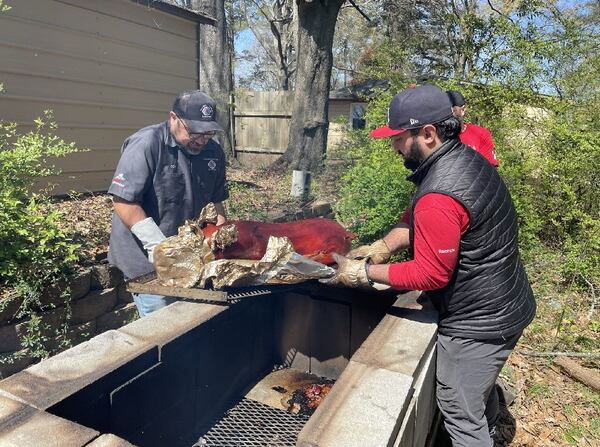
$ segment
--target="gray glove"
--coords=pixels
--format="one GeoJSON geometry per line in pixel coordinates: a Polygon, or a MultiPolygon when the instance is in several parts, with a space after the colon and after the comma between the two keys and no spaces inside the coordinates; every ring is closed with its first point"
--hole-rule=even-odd
{"type": "Polygon", "coordinates": [[[151,216],[138,222],[131,227],[131,231],[142,243],[145,250],[146,250],[149,262],[153,264],[153,252],[156,246],[166,238],[151,216]]]}
{"type": "Polygon", "coordinates": [[[391,258],[392,253],[383,239],[379,239],[371,244],[360,246],[350,251],[347,255],[348,258],[353,259],[363,259],[372,264],[384,264],[391,258]]]}
{"type": "Polygon", "coordinates": [[[350,259],[335,253],[332,255],[338,266],[338,268],[335,274],[330,278],[320,280],[322,283],[335,286],[343,286],[355,288],[370,288],[373,284],[373,282],[369,280],[367,273],[367,263],[364,259],[356,260],[350,259]]]}

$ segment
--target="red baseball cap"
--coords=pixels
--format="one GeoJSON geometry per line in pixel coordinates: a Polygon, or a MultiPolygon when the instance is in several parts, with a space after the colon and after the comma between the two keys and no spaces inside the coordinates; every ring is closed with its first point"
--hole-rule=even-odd
{"type": "Polygon", "coordinates": [[[450,100],[447,94],[438,87],[430,84],[426,84],[415,88],[409,88],[401,92],[394,96],[388,109],[388,124],[375,129],[371,132],[371,136],[375,138],[387,138],[404,132],[411,129],[419,128],[427,124],[432,124],[443,121],[453,116],[452,107],[450,100]]]}

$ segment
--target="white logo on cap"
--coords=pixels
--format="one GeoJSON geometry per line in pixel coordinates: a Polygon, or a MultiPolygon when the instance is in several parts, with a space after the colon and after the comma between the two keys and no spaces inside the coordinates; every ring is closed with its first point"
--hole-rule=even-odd
{"type": "Polygon", "coordinates": [[[419,123],[419,120],[418,119],[410,118],[410,120],[409,120],[411,125],[413,125],[419,123]]]}
{"type": "Polygon", "coordinates": [[[208,118],[212,119],[213,115],[214,112],[212,107],[210,105],[206,104],[202,106],[201,109],[202,118],[208,118]]]}

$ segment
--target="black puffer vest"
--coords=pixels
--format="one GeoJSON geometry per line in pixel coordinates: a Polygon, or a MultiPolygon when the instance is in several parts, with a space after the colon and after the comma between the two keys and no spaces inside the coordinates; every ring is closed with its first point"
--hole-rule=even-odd
{"type": "Polygon", "coordinates": [[[532,291],[520,259],[517,241],[517,217],[508,189],[494,167],[480,154],[456,140],[450,140],[445,143],[421,164],[408,179],[418,186],[412,201],[413,216],[416,203],[425,194],[434,192],[451,196],[462,204],[469,214],[469,228],[461,238],[457,267],[448,285],[442,289],[426,292],[440,313],[439,332],[445,335],[476,339],[495,339],[507,337],[523,330],[533,319],[536,307],[532,291]]]}

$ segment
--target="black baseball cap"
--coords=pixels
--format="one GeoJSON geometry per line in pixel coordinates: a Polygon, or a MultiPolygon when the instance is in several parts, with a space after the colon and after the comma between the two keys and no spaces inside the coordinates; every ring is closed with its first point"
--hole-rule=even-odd
{"type": "Polygon", "coordinates": [[[411,129],[419,128],[427,124],[432,124],[443,121],[453,116],[451,103],[447,94],[438,87],[430,84],[426,84],[421,86],[407,89],[394,96],[388,109],[388,125],[374,129],[370,135],[375,138],[387,138],[404,132],[411,129]]]}
{"type": "Polygon", "coordinates": [[[453,107],[456,106],[461,107],[465,105],[466,101],[464,97],[460,92],[453,90],[449,90],[445,92],[447,93],[451,103],[453,107]]]}
{"type": "Polygon", "coordinates": [[[216,131],[224,131],[222,127],[216,121],[217,117],[216,102],[209,96],[205,93],[199,90],[193,90],[180,93],[175,99],[172,110],[179,118],[184,120],[191,133],[200,133],[216,131]]]}

